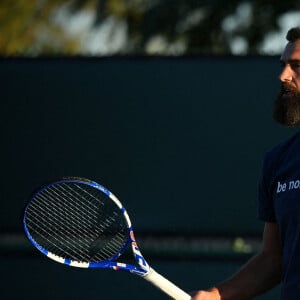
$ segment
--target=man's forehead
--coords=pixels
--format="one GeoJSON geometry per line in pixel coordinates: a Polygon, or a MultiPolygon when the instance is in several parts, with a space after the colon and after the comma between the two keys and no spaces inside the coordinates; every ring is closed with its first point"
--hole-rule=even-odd
{"type": "Polygon", "coordinates": [[[300,60],[300,40],[296,40],[295,42],[289,42],[286,46],[282,54],[281,59],[283,61],[296,60],[300,60]]]}

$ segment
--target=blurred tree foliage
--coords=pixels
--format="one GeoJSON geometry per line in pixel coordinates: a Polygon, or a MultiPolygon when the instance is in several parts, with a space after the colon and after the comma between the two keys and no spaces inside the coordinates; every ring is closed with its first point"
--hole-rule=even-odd
{"type": "Polygon", "coordinates": [[[0,55],[26,55],[30,56],[49,55],[101,55],[124,54],[134,55],[161,54],[171,55],[192,54],[233,54],[232,45],[234,41],[240,43],[245,49],[243,54],[257,54],[266,34],[278,31],[280,26],[279,21],[280,17],[288,12],[299,11],[300,3],[296,1],[256,0],[252,1],[230,0],[95,0],[13,0],[0,0],[0,55]]]}

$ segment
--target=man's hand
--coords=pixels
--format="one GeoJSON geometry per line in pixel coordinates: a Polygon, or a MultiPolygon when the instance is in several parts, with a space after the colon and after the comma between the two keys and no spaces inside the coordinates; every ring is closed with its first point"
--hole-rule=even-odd
{"type": "Polygon", "coordinates": [[[211,290],[207,291],[203,291],[203,290],[192,292],[190,293],[192,297],[193,300],[221,300],[221,297],[218,289],[216,288],[212,288],[211,290]]]}

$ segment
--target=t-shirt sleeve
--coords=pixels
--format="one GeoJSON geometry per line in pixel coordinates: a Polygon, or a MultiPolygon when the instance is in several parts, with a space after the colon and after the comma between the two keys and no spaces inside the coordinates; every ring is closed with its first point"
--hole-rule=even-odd
{"type": "Polygon", "coordinates": [[[272,182],[273,174],[270,161],[270,158],[268,154],[266,154],[263,160],[261,173],[259,181],[258,190],[258,218],[263,221],[266,222],[276,222],[276,218],[274,209],[274,205],[272,192],[271,185],[272,187],[272,182]]]}

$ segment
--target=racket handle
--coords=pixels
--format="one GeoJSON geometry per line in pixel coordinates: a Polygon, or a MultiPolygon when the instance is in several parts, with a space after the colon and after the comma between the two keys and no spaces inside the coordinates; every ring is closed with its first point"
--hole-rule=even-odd
{"type": "Polygon", "coordinates": [[[174,284],[164,277],[151,268],[150,267],[150,271],[147,274],[143,276],[143,278],[150,282],[161,290],[165,292],[167,294],[172,298],[176,300],[192,300],[191,296],[182,290],[174,284]]]}

